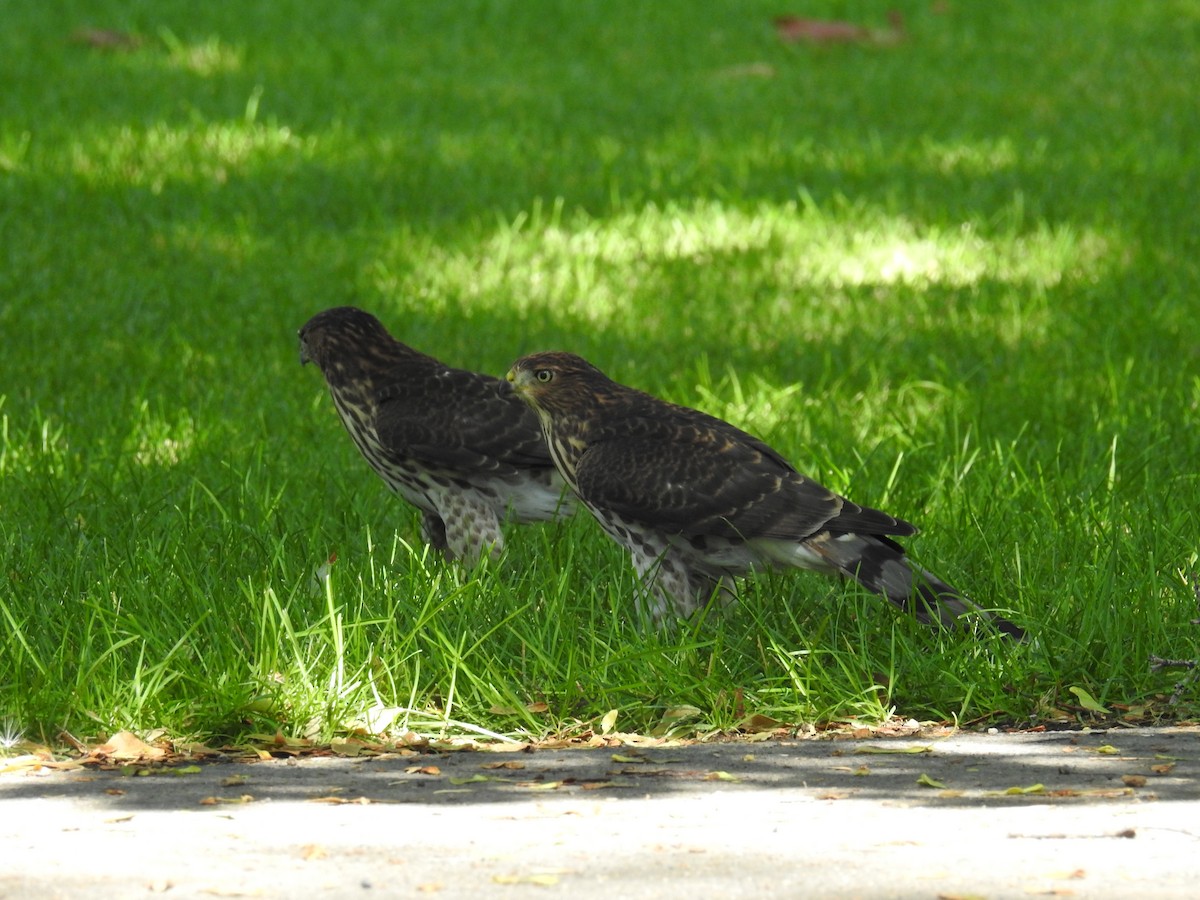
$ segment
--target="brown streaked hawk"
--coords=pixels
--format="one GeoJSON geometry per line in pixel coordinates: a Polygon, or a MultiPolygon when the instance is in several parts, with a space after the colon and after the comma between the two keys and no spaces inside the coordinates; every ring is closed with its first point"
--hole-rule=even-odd
{"type": "Polygon", "coordinates": [[[544,352],[518,359],[506,377],[537,413],[550,451],[563,477],[612,538],[630,551],[637,574],[653,588],[651,601],[656,619],[669,610],[684,616],[706,602],[719,590],[732,592],[732,579],[757,568],[797,567],[850,576],[925,623],[957,624],[962,613],[981,613],[1006,635],[1020,640],[1025,633],[1013,623],[985,612],[954,588],[910,562],[894,537],[914,535],[915,526],[880,511],[857,505],[800,474],[775,449],[726,422],[693,409],[671,404],[613,381],[581,357],[564,352],[544,352]]]}
{"type": "Polygon", "coordinates": [[[452,558],[471,560],[486,552],[498,557],[503,544],[500,522],[509,515],[521,522],[550,519],[570,512],[572,503],[543,441],[537,418],[504,380],[448,366],[395,340],[375,316],[353,307],[337,307],[316,314],[299,331],[301,363],[314,362],[322,371],[339,415],[361,453],[392,490],[422,511],[421,531],[425,541],[452,558]]]}

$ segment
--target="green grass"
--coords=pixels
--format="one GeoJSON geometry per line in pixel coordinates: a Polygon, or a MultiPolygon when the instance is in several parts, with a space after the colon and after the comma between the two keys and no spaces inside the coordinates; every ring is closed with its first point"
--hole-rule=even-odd
{"type": "MultiPolygon", "coordinates": [[[[792,723],[899,716],[986,721],[1047,720],[1083,687],[1101,702],[1194,716],[1194,690],[1173,710],[1164,703],[1179,675],[1149,670],[1150,655],[1196,658],[1200,516],[1200,176],[1197,169],[1200,12],[1193,2],[970,4],[903,3],[912,37],[897,47],[783,46],[769,27],[777,3],[564,4],[533,2],[260,5],[15,1],[0,40],[0,726],[48,741],[127,728],[224,741],[262,732],[325,738],[359,727],[543,735],[619,710],[618,729],[652,731],[689,706],[691,730],[728,729],[755,712],[792,723]],[[921,524],[913,555],[985,604],[1007,609],[1038,638],[1026,649],[924,630],[854,588],[801,572],[749,582],[741,605],[660,635],[634,627],[628,562],[589,520],[511,530],[506,559],[469,572],[425,555],[412,511],[386,493],[344,435],[316,372],[299,369],[294,331],[317,309],[349,302],[375,312],[404,341],[453,363],[496,373],[533,349],[574,349],[620,380],[725,417],[765,438],[827,485],[921,524]],[[143,41],[129,52],[95,49],[70,39],[82,27],[121,29],[143,41]],[[325,583],[313,577],[331,553],[338,556],[325,583]]],[[[806,12],[878,23],[875,4],[831,1],[806,12]]]]}

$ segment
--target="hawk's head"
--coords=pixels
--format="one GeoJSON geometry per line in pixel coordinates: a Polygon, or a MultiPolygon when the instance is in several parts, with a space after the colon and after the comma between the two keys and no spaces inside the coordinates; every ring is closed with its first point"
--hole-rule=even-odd
{"type": "Polygon", "coordinates": [[[507,378],[519,396],[544,418],[583,417],[613,385],[605,375],[581,357],[570,353],[552,351],[533,354],[519,359],[509,370],[507,378]]]}
{"type": "Polygon", "coordinates": [[[325,310],[315,315],[304,324],[298,332],[301,364],[313,362],[324,371],[331,360],[347,353],[360,353],[370,348],[387,347],[394,343],[386,329],[375,316],[354,307],[338,307],[325,310]]]}

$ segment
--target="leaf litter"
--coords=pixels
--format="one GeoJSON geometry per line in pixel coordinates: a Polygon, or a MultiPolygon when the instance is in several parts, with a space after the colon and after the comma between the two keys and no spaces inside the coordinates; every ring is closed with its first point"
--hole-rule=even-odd
{"type": "MultiPolygon", "coordinates": [[[[597,721],[576,723],[575,730],[526,740],[470,734],[427,736],[406,729],[387,737],[358,734],[323,743],[312,738],[288,736],[281,732],[249,734],[236,745],[213,747],[195,741],[172,741],[161,731],[147,733],[144,740],[129,732],[117,732],[90,745],[64,734],[79,754],[66,760],[46,747],[31,747],[32,752],[17,758],[0,759],[0,772],[48,772],[87,768],[118,770],[135,778],[170,772],[185,776],[203,771],[194,761],[212,758],[255,761],[307,757],[398,757],[467,752],[512,753],[552,750],[611,748],[610,760],[618,765],[601,776],[569,777],[546,780],[543,775],[500,777],[501,772],[526,770],[525,761],[501,760],[479,764],[484,771],[467,777],[445,778],[453,787],[435,793],[466,792],[488,783],[502,790],[545,792],[569,789],[592,791],[635,787],[638,779],[651,778],[741,782],[736,774],[720,771],[670,769],[663,766],[680,761],[652,756],[645,751],[709,743],[747,743],[786,737],[801,738],[800,733],[762,714],[745,715],[738,723],[738,731],[681,737],[678,728],[695,716],[694,707],[675,707],[664,713],[654,734],[615,731],[619,711],[611,710],[597,721]]],[[[854,754],[930,755],[936,750],[933,744],[899,744],[885,738],[950,736],[958,731],[946,725],[894,718],[874,726],[853,720],[809,727],[808,739],[886,739],[854,747],[854,754]]],[[[965,796],[1058,799],[1097,799],[1130,797],[1147,783],[1144,774],[1123,775],[1120,788],[1047,790],[1043,784],[1017,785],[1001,791],[963,791],[949,788],[924,773],[918,783],[937,790],[939,799],[965,796]]],[[[1157,752],[1154,765],[1146,758],[1147,772],[1157,776],[1170,774],[1180,758],[1157,752]]],[[[1070,746],[1064,752],[1085,752],[1127,759],[1116,746],[1107,743],[1097,747],[1070,746]]],[[[444,778],[440,766],[422,763],[404,769],[410,777],[444,778]]],[[[248,793],[235,797],[204,798],[205,805],[250,803],[256,799],[248,793]]],[[[335,804],[389,802],[365,798],[323,797],[311,801],[335,804]]],[[[861,763],[856,767],[838,767],[857,776],[870,775],[869,767],[861,763]]],[[[235,776],[222,784],[228,788],[245,783],[245,776],[235,776]]]]}

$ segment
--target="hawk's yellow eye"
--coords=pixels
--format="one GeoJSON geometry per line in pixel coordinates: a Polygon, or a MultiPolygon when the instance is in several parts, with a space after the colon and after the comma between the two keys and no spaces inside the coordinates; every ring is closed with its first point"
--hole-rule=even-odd
{"type": "Polygon", "coordinates": [[[552,381],[554,376],[552,371],[547,369],[540,369],[535,372],[535,378],[542,383],[548,383],[552,381]]]}

